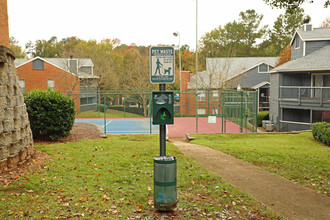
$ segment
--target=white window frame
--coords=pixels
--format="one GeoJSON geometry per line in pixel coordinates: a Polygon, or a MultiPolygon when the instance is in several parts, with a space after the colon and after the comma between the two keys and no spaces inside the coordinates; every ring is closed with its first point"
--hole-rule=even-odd
{"type": "Polygon", "coordinates": [[[214,101],[216,102],[219,101],[219,91],[217,90],[213,90],[212,95],[213,102],[214,101]]]}
{"type": "Polygon", "coordinates": [[[197,101],[200,102],[206,101],[206,96],[205,91],[199,91],[197,97],[197,101]]]}
{"type": "Polygon", "coordinates": [[[300,38],[298,37],[296,37],[295,44],[295,49],[299,49],[300,47],[300,38]]]}
{"type": "Polygon", "coordinates": [[[53,80],[48,80],[47,83],[47,88],[54,90],[55,90],[55,81],[53,80]]]}
{"type": "Polygon", "coordinates": [[[218,115],[219,113],[219,109],[215,108],[217,109],[212,109],[212,114],[214,115],[218,115]]]}
{"type": "Polygon", "coordinates": [[[206,109],[202,108],[198,108],[197,110],[197,114],[200,115],[205,115],[206,113],[206,109]]]}

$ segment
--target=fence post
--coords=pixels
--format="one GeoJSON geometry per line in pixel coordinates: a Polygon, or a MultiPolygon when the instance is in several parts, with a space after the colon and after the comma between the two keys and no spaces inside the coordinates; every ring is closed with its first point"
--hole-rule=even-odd
{"type": "Polygon", "coordinates": [[[100,118],[100,103],[101,105],[100,97],[100,93],[98,89],[97,92],[97,104],[98,118],[100,118]]]}
{"type": "MultiPolygon", "coordinates": [[[[195,111],[196,115],[196,132],[198,135],[198,94],[197,85],[196,87],[196,113],[195,111]]],[[[197,81],[197,73],[196,75],[196,83],[197,81]]]]}
{"type": "Polygon", "coordinates": [[[240,100],[241,101],[240,106],[240,133],[243,133],[243,91],[240,91],[241,94],[239,95],[241,95],[240,100]]]}
{"type": "Polygon", "coordinates": [[[106,113],[107,109],[106,104],[106,96],[104,93],[104,132],[106,135],[106,113]]]}
{"type": "Polygon", "coordinates": [[[150,134],[152,134],[152,118],[151,120],[152,116],[152,92],[149,92],[150,94],[149,109],[149,115],[150,121],[149,119],[150,125],[150,134]]]}
{"type": "Polygon", "coordinates": [[[258,100],[258,94],[256,91],[254,99],[255,103],[255,112],[254,110],[255,116],[254,131],[257,132],[257,117],[259,106],[259,105],[258,101],[255,100],[258,100]]]}

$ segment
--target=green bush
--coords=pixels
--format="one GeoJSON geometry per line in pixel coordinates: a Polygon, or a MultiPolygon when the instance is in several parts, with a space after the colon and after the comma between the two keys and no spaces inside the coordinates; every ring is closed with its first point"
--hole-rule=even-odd
{"type": "Polygon", "coordinates": [[[330,146],[330,123],[324,122],[315,122],[317,123],[313,123],[312,130],[313,137],[318,141],[323,143],[329,146],[330,146]]]}
{"type": "Polygon", "coordinates": [[[260,111],[262,112],[258,112],[257,115],[257,126],[260,127],[262,126],[262,120],[269,120],[269,111],[260,111]]]}
{"type": "Polygon", "coordinates": [[[47,140],[57,140],[61,138],[69,135],[74,123],[76,111],[73,99],[57,91],[51,90],[34,90],[24,94],[24,97],[27,110],[34,139],[47,140]]]}
{"type": "Polygon", "coordinates": [[[104,112],[105,109],[103,108],[107,107],[103,104],[99,104],[98,107],[98,111],[103,112],[104,112]]]}

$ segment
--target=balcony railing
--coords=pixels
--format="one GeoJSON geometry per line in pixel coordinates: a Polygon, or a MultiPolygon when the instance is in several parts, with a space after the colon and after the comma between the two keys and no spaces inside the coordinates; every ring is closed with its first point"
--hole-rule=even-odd
{"type": "Polygon", "coordinates": [[[325,102],[330,102],[330,87],[317,87],[297,86],[280,86],[280,95],[279,95],[281,102],[282,100],[289,101],[297,101],[298,103],[305,102],[318,102],[322,105],[325,102]]]}

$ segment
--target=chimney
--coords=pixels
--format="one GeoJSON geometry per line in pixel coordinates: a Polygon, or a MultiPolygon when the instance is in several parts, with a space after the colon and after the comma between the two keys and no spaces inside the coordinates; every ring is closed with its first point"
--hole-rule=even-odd
{"type": "Polygon", "coordinates": [[[0,0],[0,45],[2,45],[9,48],[10,44],[9,38],[9,34],[8,17],[7,4],[7,0],[0,0]]]}
{"type": "Polygon", "coordinates": [[[311,21],[309,19],[305,19],[303,22],[304,24],[303,25],[303,29],[305,32],[308,31],[312,31],[313,30],[312,25],[313,24],[308,23],[311,21]]]}

